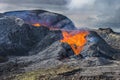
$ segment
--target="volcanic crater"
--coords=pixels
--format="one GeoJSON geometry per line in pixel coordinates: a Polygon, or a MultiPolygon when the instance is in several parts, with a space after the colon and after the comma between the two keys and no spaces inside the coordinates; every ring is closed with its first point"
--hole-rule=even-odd
{"type": "MultiPolygon", "coordinates": [[[[68,80],[77,80],[81,78],[83,76],[92,76],[94,77],[104,75],[101,73],[106,73],[107,71],[106,66],[108,66],[108,72],[112,72],[111,67],[116,68],[112,71],[120,71],[119,67],[120,65],[120,44],[116,44],[120,42],[120,34],[113,31],[109,28],[103,29],[101,28],[97,30],[87,29],[77,29],[72,21],[68,18],[67,17],[60,14],[55,13],[42,10],[24,10],[22,11],[13,11],[2,13],[0,15],[0,79],[3,80],[42,80],[40,79],[56,80],[56,78],[60,79],[64,78],[68,80]],[[91,70],[96,71],[98,71],[98,73],[90,75],[91,70]],[[34,79],[29,79],[30,76],[34,77],[34,79]],[[112,43],[113,41],[113,37],[116,42],[112,43]],[[102,70],[98,70],[100,66],[102,70]],[[71,73],[71,76],[66,74],[71,73]],[[46,74],[45,71],[49,71],[46,74]],[[35,71],[37,70],[41,72],[39,72],[35,71]],[[40,77],[44,75],[45,73],[44,77],[40,77]],[[75,74],[79,76],[76,77],[75,74]],[[76,79],[71,79],[74,78],[76,79]]],[[[112,76],[112,78],[118,79],[116,77],[112,76]]],[[[119,76],[119,73],[118,75],[115,76],[119,76]]]]}

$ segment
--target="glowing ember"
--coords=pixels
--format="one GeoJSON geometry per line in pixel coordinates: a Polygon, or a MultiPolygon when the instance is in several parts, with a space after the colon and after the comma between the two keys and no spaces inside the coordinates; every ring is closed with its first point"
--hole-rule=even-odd
{"type": "Polygon", "coordinates": [[[36,24],[31,24],[36,27],[38,27],[42,26],[38,23],[34,23],[36,24]]]}
{"type": "Polygon", "coordinates": [[[62,41],[60,42],[68,43],[71,47],[76,55],[79,55],[87,41],[85,37],[90,33],[87,31],[72,31],[68,32],[66,31],[62,31],[63,37],[63,39],[59,41],[62,41]]]}

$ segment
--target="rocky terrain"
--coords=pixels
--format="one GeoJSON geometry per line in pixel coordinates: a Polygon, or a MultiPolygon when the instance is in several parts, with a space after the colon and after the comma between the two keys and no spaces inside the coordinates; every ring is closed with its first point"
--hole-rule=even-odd
{"type": "Polygon", "coordinates": [[[66,17],[62,15],[54,13],[41,10],[25,11],[27,10],[23,11],[15,11],[3,13],[0,14],[0,80],[119,80],[120,78],[120,45],[120,34],[113,31],[109,28],[103,29],[101,28],[97,30],[86,30],[90,33],[85,37],[86,41],[87,41],[79,55],[75,55],[74,51],[68,43],[64,43],[59,41],[65,37],[62,34],[62,30],[76,30],[75,26],[74,25],[71,20],[70,20],[66,17]],[[32,24],[37,24],[37,26],[36,26],[32,24]]]}

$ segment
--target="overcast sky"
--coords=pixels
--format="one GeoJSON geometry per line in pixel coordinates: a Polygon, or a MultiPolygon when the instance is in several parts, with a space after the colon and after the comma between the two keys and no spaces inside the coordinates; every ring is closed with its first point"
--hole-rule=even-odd
{"type": "Polygon", "coordinates": [[[0,0],[0,12],[11,11],[11,10],[32,9],[43,9],[60,13],[65,15],[69,17],[75,23],[76,27],[80,28],[83,27],[93,28],[104,27],[110,27],[115,30],[120,32],[120,0],[0,0]]]}

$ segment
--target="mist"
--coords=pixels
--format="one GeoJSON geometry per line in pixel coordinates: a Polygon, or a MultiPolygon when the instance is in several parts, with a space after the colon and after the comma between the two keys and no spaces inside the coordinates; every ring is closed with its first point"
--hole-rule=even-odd
{"type": "Polygon", "coordinates": [[[73,10],[77,10],[85,6],[90,6],[94,4],[95,0],[71,0],[69,1],[68,2],[67,7],[69,8],[67,9],[73,10]]]}

